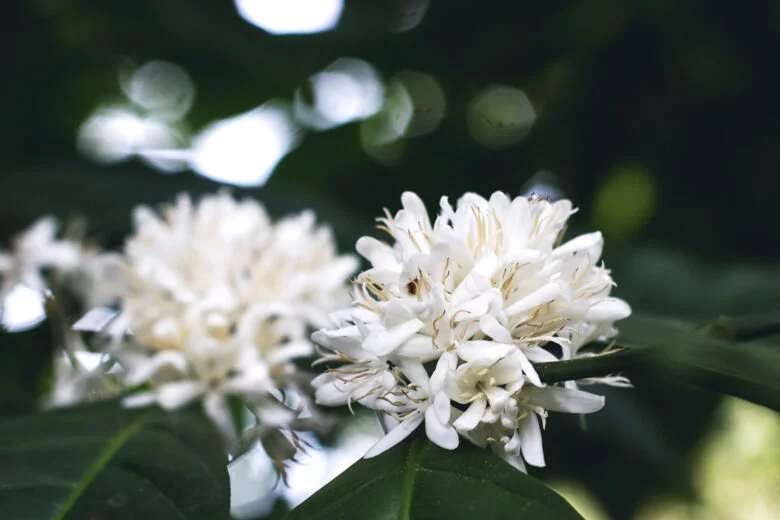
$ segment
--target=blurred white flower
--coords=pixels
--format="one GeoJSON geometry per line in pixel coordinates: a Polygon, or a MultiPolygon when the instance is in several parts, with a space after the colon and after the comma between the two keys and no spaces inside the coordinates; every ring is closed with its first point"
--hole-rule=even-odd
{"type": "Polygon", "coordinates": [[[21,283],[41,295],[48,286],[43,276],[43,269],[53,269],[67,271],[78,267],[82,254],[80,245],[72,241],[56,238],[57,232],[57,220],[52,217],[42,217],[33,223],[29,228],[14,239],[11,252],[0,252],[0,276],[2,280],[0,287],[0,295],[4,295],[16,284],[21,283]]]}
{"type": "Polygon", "coordinates": [[[365,119],[377,113],[382,107],[385,92],[381,79],[375,68],[365,61],[353,58],[339,58],[323,70],[311,76],[308,81],[313,99],[311,104],[304,100],[303,90],[299,89],[295,93],[293,105],[293,113],[297,121],[303,125],[318,130],[329,129],[352,121],[365,119]]]}
{"type": "Polygon", "coordinates": [[[232,428],[224,397],[239,394],[265,425],[284,426],[298,416],[282,405],[284,389],[297,387],[301,377],[291,360],[314,352],[308,337],[308,328],[324,326],[330,311],[349,302],[345,282],[358,264],[354,257],[337,255],[331,230],[315,224],[315,215],[308,211],[273,223],[261,205],[251,200],[237,201],[224,191],[193,203],[187,195],[181,195],[174,204],[163,207],[162,216],[146,206],[137,207],[134,214],[136,232],[126,243],[123,266],[128,286],[120,301],[120,312],[108,329],[120,339],[113,353],[128,370],[127,385],[150,383],[151,391],[127,399],[129,406],[156,402],[166,409],[176,408],[201,398],[207,412],[227,436],[232,428]]]}
{"type": "Polygon", "coordinates": [[[607,269],[597,265],[602,249],[601,233],[584,234],[560,246],[567,218],[574,212],[568,199],[553,203],[534,198],[517,197],[513,200],[498,191],[488,200],[471,193],[464,195],[453,209],[445,196],[440,203],[440,214],[432,224],[425,207],[417,196],[408,192],[402,195],[403,208],[394,217],[387,213],[380,226],[395,240],[392,245],[364,236],[355,247],[372,265],[355,280],[354,309],[334,314],[335,329],[317,331],[312,338],[331,351],[321,361],[339,364],[314,380],[317,402],[327,405],[359,403],[381,412],[390,433],[367,454],[374,456],[406,437],[423,421],[430,440],[449,450],[458,445],[457,431],[479,445],[491,443],[518,468],[522,466],[521,452],[529,464],[544,465],[537,415],[544,418],[547,410],[589,413],[602,407],[603,398],[577,390],[572,382],[567,388],[543,385],[531,363],[555,361],[580,356],[579,349],[589,341],[614,335],[613,322],[631,314],[627,303],[609,296],[613,282],[607,269]],[[424,364],[436,361],[430,376],[424,364]]]}

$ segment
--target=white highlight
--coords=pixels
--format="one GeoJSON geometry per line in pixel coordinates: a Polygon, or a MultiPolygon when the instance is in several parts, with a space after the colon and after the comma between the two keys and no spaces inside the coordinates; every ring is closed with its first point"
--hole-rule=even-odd
{"type": "Polygon", "coordinates": [[[77,144],[82,153],[99,163],[108,164],[124,161],[141,149],[156,148],[171,148],[179,145],[182,140],[180,135],[165,123],[154,119],[140,116],[127,108],[119,107],[108,107],[99,109],[79,128],[77,144]]]}
{"type": "Polygon", "coordinates": [[[330,30],[337,26],[343,9],[343,0],[235,0],[236,8],[240,16],[250,23],[272,34],[295,34],[316,33],[330,30]]]}
{"type": "Polygon", "coordinates": [[[2,304],[2,326],[10,332],[17,332],[27,330],[36,326],[45,319],[45,311],[40,294],[23,284],[17,284],[8,291],[2,304]]]}
{"type": "Polygon", "coordinates": [[[295,94],[293,108],[294,117],[303,125],[318,130],[324,130],[354,121],[365,119],[377,113],[382,107],[384,95],[384,88],[378,73],[368,62],[352,58],[339,58],[323,71],[311,76],[308,80],[313,98],[313,106],[304,100],[302,90],[298,89],[295,94]]]}
{"type": "Polygon", "coordinates": [[[147,160],[162,161],[187,165],[201,175],[216,181],[246,187],[254,187],[264,185],[281,159],[299,144],[302,137],[300,129],[292,120],[287,107],[279,103],[269,103],[243,114],[215,122],[203,129],[193,140],[189,149],[157,150],[145,150],[142,154],[147,160]]]}

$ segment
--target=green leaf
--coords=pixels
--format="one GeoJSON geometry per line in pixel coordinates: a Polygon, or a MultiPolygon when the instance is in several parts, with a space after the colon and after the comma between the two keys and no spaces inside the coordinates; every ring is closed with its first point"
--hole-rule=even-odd
{"type": "Polygon", "coordinates": [[[0,518],[17,519],[89,519],[93,518],[130,519],[229,519],[229,482],[220,438],[209,421],[199,411],[190,409],[168,414],[158,409],[124,410],[117,402],[94,404],[15,418],[0,424],[0,518]]]}
{"type": "Polygon", "coordinates": [[[286,516],[286,520],[330,520],[364,518],[380,520],[397,520],[501,518],[581,519],[579,515],[564,499],[535,479],[511,467],[488,450],[478,448],[463,440],[461,447],[454,451],[448,451],[431,444],[424,436],[419,435],[412,440],[406,441],[376,458],[360,460],[286,516]]]}
{"type": "Polygon", "coordinates": [[[780,411],[780,350],[759,340],[739,343],[727,341],[711,334],[711,330],[697,330],[673,321],[636,316],[619,323],[620,332],[619,343],[623,346],[630,346],[655,349],[655,353],[650,359],[650,367],[676,379],[695,384],[703,388],[727,393],[780,411]]]}

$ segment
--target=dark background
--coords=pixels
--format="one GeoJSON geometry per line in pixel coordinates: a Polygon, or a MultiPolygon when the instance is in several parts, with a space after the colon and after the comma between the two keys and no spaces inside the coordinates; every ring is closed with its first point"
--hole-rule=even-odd
{"type": "MultiPolygon", "coordinates": [[[[403,161],[392,166],[380,166],[361,149],[356,124],[306,136],[302,146],[284,159],[264,188],[233,191],[257,197],[278,215],[311,206],[334,226],[342,249],[349,250],[359,235],[373,232],[373,220],[384,206],[396,210],[402,190],[415,190],[433,209],[442,194],[455,198],[465,191],[522,193],[530,177],[541,169],[552,173],[556,185],[582,209],[573,219],[575,230],[602,227],[607,240],[606,261],[619,284],[617,293],[631,302],[635,310],[675,316],[699,324],[722,314],[738,315],[780,308],[780,270],[777,266],[780,175],[780,75],[780,3],[768,1],[734,2],[707,0],[597,0],[570,2],[434,1],[419,27],[397,35],[386,30],[403,7],[401,0],[347,1],[340,26],[332,32],[301,36],[272,36],[240,19],[230,0],[139,0],[115,2],[76,0],[34,0],[6,2],[2,91],[3,108],[0,120],[0,244],[41,215],[86,216],[91,234],[116,247],[130,230],[130,209],[138,203],[157,204],[184,190],[196,193],[212,192],[218,185],[193,174],[163,175],[136,160],[105,168],[83,158],[75,147],[77,128],[103,99],[117,95],[117,69],[123,60],[165,59],[185,67],[198,90],[188,121],[195,130],[212,121],[252,109],[272,97],[287,98],[313,74],[341,56],[359,57],[373,64],[386,79],[405,69],[424,71],[438,78],[447,97],[447,113],[437,132],[408,141],[403,161]],[[526,141],[502,151],[484,149],[470,137],[465,120],[469,100],[491,83],[523,88],[539,115],[526,141]],[[634,185],[629,180],[609,189],[609,179],[624,170],[641,171],[646,184],[634,185]],[[648,200],[638,224],[627,226],[638,200],[648,200]]],[[[568,447],[551,453],[548,474],[569,473],[595,490],[615,518],[628,518],[640,500],[658,488],[690,493],[686,459],[709,423],[716,398],[636,375],[636,392],[617,391],[604,412],[594,416],[587,434],[575,433],[576,423],[549,433],[545,442],[568,447]]]]}

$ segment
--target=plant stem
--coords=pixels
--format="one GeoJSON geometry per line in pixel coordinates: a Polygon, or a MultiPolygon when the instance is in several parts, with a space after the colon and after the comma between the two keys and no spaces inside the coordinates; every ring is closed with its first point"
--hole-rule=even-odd
{"type": "Polygon", "coordinates": [[[564,361],[535,363],[534,366],[541,380],[546,383],[550,383],[609,375],[620,371],[626,368],[649,360],[652,354],[651,349],[635,348],[620,348],[608,353],[564,361]]]}

